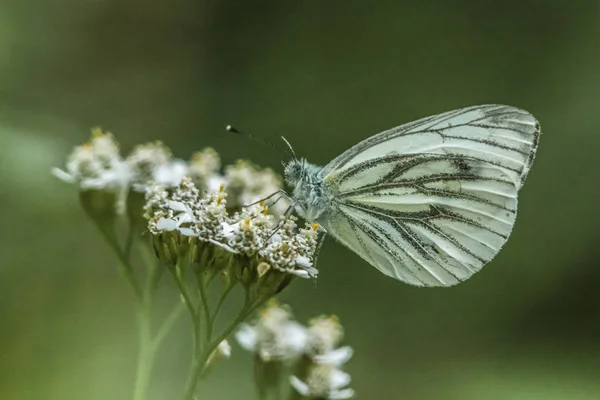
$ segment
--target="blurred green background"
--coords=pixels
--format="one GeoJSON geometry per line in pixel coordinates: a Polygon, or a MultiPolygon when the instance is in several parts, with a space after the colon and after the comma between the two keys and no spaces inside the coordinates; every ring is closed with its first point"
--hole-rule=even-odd
{"type": "MultiPolygon", "coordinates": [[[[301,321],[321,313],[338,313],[356,354],[347,367],[360,399],[574,399],[600,399],[600,291],[598,185],[600,142],[600,8],[598,1],[335,1],[281,1],[1,0],[0,11],[0,265],[0,400],[130,399],[137,340],[131,293],[116,271],[116,259],[79,207],[75,190],[50,176],[51,166],[62,166],[73,145],[86,141],[91,126],[100,125],[116,134],[126,151],[139,142],[162,138],[180,158],[208,145],[215,147],[226,163],[242,157],[280,170],[281,155],[255,143],[223,133],[223,126],[230,123],[276,143],[282,134],[310,161],[323,164],[363,138],[387,128],[428,115],[473,104],[500,102],[528,109],[541,121],[543,134],[536,161],[520,198],[520,213],[514,233],[504,250],[486,269],[462,285],[449,289],[417,289],[384,277],[351,252],[329,239],[321,252],[319,284],[296,282],[283,295],[301,321]]],[[[161,353],[152,388],[154,399],[177,399],[185,378],[190,350],[189,327],[183,319],[161,353]]],[[[251,356],[235,346],[232,360],[218,368],[207,382],[202,399],[252,399],[251,356]]],[[[165,284],[158,308],[173,304],[176,292],[165,284]]]]}

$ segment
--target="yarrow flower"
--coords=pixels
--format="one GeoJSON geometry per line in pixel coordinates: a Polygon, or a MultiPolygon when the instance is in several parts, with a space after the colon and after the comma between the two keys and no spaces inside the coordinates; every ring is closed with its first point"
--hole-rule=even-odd
{"type": "Polygon", "coordinates": [[[55,168],[52,169],[52,173],[60,179],[64,181],[78,185],[81,190],[98,189],[114,190],[125,186],[128,178],[126,166],[119,153],[119,147],[112,134],[107,132],[103,132],[100,128],[93,128],[90,140],[82,145],[76,147],[68,158],[66,165],[66,170],[55,168]]]}
{"type": "Polygon", "coordinates": [[[348,399],[354,397],[355,393],[353,389],[344,388],[350,383],[351,379],[349,374],[341,370],[334,365],[324,364],[311,367],[304,382],[295,376],[290,377],[290,384],[299,394],[306,398],[313,399],[348,399]]]}
{"type": "MultiPolygon", "coordinates": [[[[347,399],[355,394],[347,387],[351,377],[340,368],[352,357],[352,347],[338,347],[344,335],[337,317],[317,317],[305,326],[294,320],[289,307],[277,303],[273,298],[298,277],[307,279],[316,278],[318,271],[313,264],[318,244],[318,224],[299,227],[295,216],[280,218],[289,205],[285,196],[275,197],[281,189],[281,179],[270,169],[260,169],[244,160],[226,168],[222,175],[219,155],[211,147],[194,153],[189,161],[176,158],[164,143],[156,141],[136,146],[126,158],[121,156],[118,143],[112,134],[95,128],[89,141],[75,148],[68,158],[65,170],[54,168],[51,172],[62,180],[77,185],[82,206],[97,225],[118,257],[122,271],[137,299],[141,337],[150,339],[140,345],[141,362],[151,362],[159,344],[174,324],[182,309],[188,311],[193,324],[194,349],[190,374],[184,392],[184,398],[192,399],[199,379],[221,361],[230,357],[231,349],[227,338],[233,331],[240,346],[254,353],[255,381],[262,398],[282,398],[282,386],[305,398],[347,399]],[[179,303],[152,337],[151,297],[165,271],[170,273],[179,292],[179,303]],[[228,293],[239,283],[245,291],[244,302],[237,315],[221,333],[216,333],[215,322],[228,293]],[[148,279],[140,279],[134,262],[144,257],[133,257],[135,241],[148,238],[160,263],[148,263],[148,279]],[[216,284],[222,289],[215,307],[211,306],[216,284]],[[250,323],[242,323],[266,303],[258,317],[250,323]],[[119,213],[129,224],[116,224],[119,213]],[[126,226],[127,234],[119,234],[116,229],[126,226]],[[288,367],[293,367],[294,375],[290,376],[288,367]]],[[[143,379],[135,385],[136,398],[146,398],[147,384],[143,379]]]]}
{"type": "Polygon", "coordinates": [[[319,316],[309,321],[308,334],[306,349],[307,354],[311,356],[322,356],[332,351],[336,348],[343,338],[344,332],[337,316],[319,316]]]}
{"type": "Polygon", "coordinates": [[[240,346],[254,354],[254,379],[260,398],[282,398],[280,391],[282,382],[288,378],[284,375],[287,366],[302,354],[306,341],[306,327],[293,320],[290,308],[280,304],[273,299],[261,310],[253,323],[242,324],[235,335],[240,346]]]}
{"type": "Polygon", "coordinates": [[[245,323],[241,325],[235,336],[240,346],[249,351],[256,353],[261,360],[266,362],[273,361],[282,361],[291,360],[302,354],[306,341],[306,328],[299,323],[293,320],[289,308],[281,306],[276,302],[272,301],[260,312],[259,317],[254,324],[249,324],[245,323]]]}
{"type": "Polygon", "coordinates": [[[350,376],[340,369],[353,356],[353,349],[349,346],[338,347],[343,338],[344,332],[337,316],[320,316],[310,320],[307,329],[306,341],[302,360],[298,363],[295,375],[290,378],[290,383],[295,390],[304,397],[326,399],[346,399],[354,396],[354,391],[348,388],[344,389],[350,382],[350,376]]]}
{"type": "Polygon", "coordinates": [[[211,148],[205,148],[204,150],[194,153],[188,162],[187,167],[187,175],[192,181],[197,188],[201,191],[213,191],[218,189],[222,184],[226,184],[226,178],[218,173],[221,167],[221,161],[217,152],[211,148]]]}
{"type": "Polygon", "coordinates": [[[170,149],[164,145],[161,141],[156,141],[136,146],[126,160],[128,166],[130,171],[130,183],[133,190],[141,192],[145,191],[149,182],[155,182],[156,184],[168,187],[173,187],[178,185],[187,172],[187,167],[185,161],[173,158],[170,149]]]}
{"type": "MultiPolygon", "coordinates": [[[[100,190],[107,194],[116,194],[113,205],[122,213],[127,206],[129,218],[138,218],[143,199],[139,194],[144,194],[153,184],[163,188],[176,188],[184,177],[189,177],[199,192],[215,192],[222,184],[227,187],[229,193],[227,207],[230,212],[242,206],[265,197],[281,189],[281,180],[271,169],[260,169],[246,161],[238,161],[235,165],[226,167],[224,175],[220,173],[221,163],[219,156],[213,148],[206,148],[193,154],[189,162],[173,157],[171,150],[161,141],[154,141],[136,146],[125,159],[120,155],[119,146],[113,135],[98,128],[93,128],[90,140],[84,144],[76,147],[68,158],[65,169],[53,168],[52,173],[60,179],[69,183],[76,184],[81,191],[100,190]]],[[[271,208],[278,215],[285,211],[285,205],[281,200],[271,208]]]]}
{"type": "Polygon", "coordinates": [[[311,399],[347,399],[354,396],[354,390],[345,387],[350,383],[350,376],[340,368],[352,357],[353,351],[350,346],[338,347],[343,337],[343,329],[336,316],[322,316],[312,319],[307,327],[294,321],[289,307],[271,301],[259,314],[254,323],[241,325],[236,334],[236,338],[241,347],[254,353],[257,360],[255,364],[255,382],[260,393],[276,391],[283,372],[283,362],[296,362],[294,375],[289,377],[289,383],[294,391],[304,398],[311,399]]]}
{"type": "Polygon", "coordinates": [[[68,157],[65,170],[55,168],[51,170],[54,175],[65,182],[74,184],[79,188],[81,204],[91,218],[95,220],[104,231],[109,230],[117,214],[123,213],[125,206],[125,199],[129,176],[127,167],[119,153],[119,147],[112,134],[107,132],[103,132],[100,128],[93,128],[90,140],[82,145],[75,147],[72,153],[68,157]]]}
{"type": "Polygon", "coordinates": [[[256,283],[268,290],[281,291],[291,280],[293,276],[308,278],[316,277],[318,270],[312,266],[312,260],[316,246],[317,237],[316,226],[312,228],[298,229],[293,221],[287,221],[277,233],[273,234],[276,224],[274,218],[268,214],[268,209],[259,205],[246,208],[231,215],[227,210],[227,194],[222,186],[217,190],[201,194],[189,178],[184,178],[178,187],[171,189],[155,185],[148,187],[144,216],[148,219],[148,230],[153,234],[155,251],[163,261],[170,265],[175,265],[182,256],[189,256],[192,263],[208,268],[217,259],[229,258],[230,274],[247,286],[256,283]]]}
{"type": "MultiPolygon", "coordinates": [[[[264,198],[276,192],[281,189],[281,179],[270,169],[260,169],[248,162],[243,160],[238,160],[235,164],[225,168],[225,179],[229,192],[235,200],[231,205],[235,207],[240,207],[254,202],[264,198]]],[[[287,207],[286,200],[284,199],[273,206],[273,211],[279,214],[284,213],[287,207]]]]}
{"type": "MultiPolygon", "coordinates": [[[[222,184],[218,190],[200,193],[190,178],[185,177],[176,188],[169,188],[154,184],[147,188],[144,210],[156,255],[172,270],[178,285],[183,285],[181,265],[190,267],[202,291],[213,276],[220,272],[225,279],[224,295],[228,293],[232,286],[240,282],[246,291],[246,303],[240,314],[245,318],[257,307],[283,290],[295,277],[314,278],[318,271],[312,264],[317,242],[317,225],[299,230],[293,218],[280,224],[269,213],[268,208],[259,204],[231,214],[227,209],[227,195],[222,184]]],[[[257,355],[256,372],[264,378],[259,380],[259,390],[264,391],[278,386],[282,363],[302,353],[306,344],[306,329],[292,320],[289,311],[272,305],[262,312],[262,317],[256,325],[243,325],[236,337],[248,349],[253,349],[257,355]]],[[[189,309],[194,307],[190,300],[186,299],[189,309]]],[[[210,366],[211,358],[205,368],[210,366]]]]}

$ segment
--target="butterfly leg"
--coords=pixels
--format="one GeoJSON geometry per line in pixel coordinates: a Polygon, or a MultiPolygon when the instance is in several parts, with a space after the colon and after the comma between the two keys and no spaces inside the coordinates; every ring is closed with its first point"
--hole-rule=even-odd
{"type": "Polygon", "coordinates": [[[280,196],[281,194],[280,198],[283,197],[287,198],[288,200],[292,200],[291,196],[286,192],[282,189],[281,189],[266,197],[256,201],[248,204],[245,204],[241,207],[248,207],[256,205],[261,203],[274,197],[279,194],[280,196]]]}
{"type": "MultiPolygon", "coordinates": [[[[279,202],[283,197],[284,196],[280,196],[271,203],[269,204],[263,204],[263,206],[265,207],[265,211],[268,208],[273,206],[279,202]]],[[[259,215],[255,215],[251,218],[253,219],[257,217],[259,215]]]]}
{"type": "Polygon", "coordinates": [[[281,199],[285,198],[289,199],[290,198],[283,195],[282,195],[278,197],[275,200],[269,204],[263,204],[267,207],[271,207],[278,203],[281,199]]]}
{"type": "Polygon", "coordinates": [[[280,220],[272,231],[267,238],[265,242],[266,243],[272,238],[274,234],[278,232],[283,226],[284,224],[290,217],[293,212],[294,206],[294,204],[291,204],[286,210],[284,214],[282,219],[280,220]]]}
{"type": "Polygon", "coordinates": [[[325,240],[327,234],[327,230],[321,225],[319,225],[316,231],[321,233],[321,234],[316,245],[315,250],[313,257],[313,264],[316,269],[317,266],[317,262],[318,256],[320,253],[321,248],[325,240]]]}
{"type": "MultiPolygon", "coordinates": [[[[278,197],[275,200],[269,204],[264,204],[265,207],[271,207],[278,203],[282,198],[288,198],[288,199],[290,198],[282,195],[278,197]]],[[[293,210],[293,206],[290,206],[286,211],[283,220],[284,222],[288,217],[289,219],[289,214],[291,214],[291,211],[288,215],[288,210],[289,212],[291,207],[293,210]]],[[[251,218],[252,219],[253,219],[257,217],[259,215],[256,215],[251,218]]],[[[279,229],[279,227],[276,228],[279,229]]]]}

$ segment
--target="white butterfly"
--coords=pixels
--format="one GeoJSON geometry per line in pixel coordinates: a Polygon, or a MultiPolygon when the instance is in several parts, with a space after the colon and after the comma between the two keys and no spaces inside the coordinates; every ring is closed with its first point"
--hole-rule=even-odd
{"type": "Polygon", "coordinates": [[[541,132],[538,121],[529,113],[514,107],[501,105],[482,105],[456,110],[425,118],[382,132],[359,143],[336,158],[324,167],[313,165],[302,159],[294,159],[285,166],[285,180],[293,189],[292,196],[296,212],[308,221],[318,223],[330,234],[386,275],[416,286],[451,286],[467,279],[478,271],[496,255],[509,237],[515,221],[517,209],[517,195],[532,165],[541,132]]]}

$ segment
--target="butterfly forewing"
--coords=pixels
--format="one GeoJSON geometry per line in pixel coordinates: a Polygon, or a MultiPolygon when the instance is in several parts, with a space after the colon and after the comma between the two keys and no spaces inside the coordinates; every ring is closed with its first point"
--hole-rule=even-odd
{"type": "Polygon", "coordinates": [[[540,134],[539,125],[533,116],[525,111],[510,106],[489,105],[466,108],[430,117],[388,130],[363,141],[338,157],[322,170],[325,187],[333,201],[333,207],[324,224],[330,233],[384,273],[411,284],[425,286],[449,286],[467,279],[495,256],[506,241],[514,224],[517,208],[517,194],[531,166],[540,134]]]}

